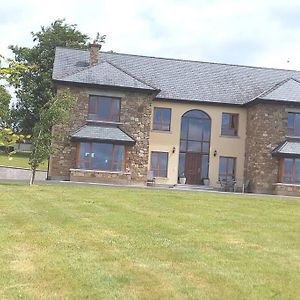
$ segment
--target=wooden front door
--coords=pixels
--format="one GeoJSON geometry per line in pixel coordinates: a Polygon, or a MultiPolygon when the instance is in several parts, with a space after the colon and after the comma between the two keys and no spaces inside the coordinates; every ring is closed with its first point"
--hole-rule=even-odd
{"type": "Polygon", "coordinates": [[[200,184],[201,164],[201,154],[199,153],[187,152],[186,155],[185,171],[186,177],[186,183],[189,184],[199,185],[200,184]]]}

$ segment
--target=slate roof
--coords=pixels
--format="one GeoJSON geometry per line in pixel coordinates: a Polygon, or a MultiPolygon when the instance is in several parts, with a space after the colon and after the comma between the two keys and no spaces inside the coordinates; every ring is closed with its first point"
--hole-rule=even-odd
{"type": "Polygon", "coordinates": [[[289,157],[287,156],[294,157],[299,156],[300,158],[300,140],[286,140],[278,146],[272,151],[272,154],[275,156],[282,156],[289,157]]]}
{"type": "Polygon", "coordinates": [[[268,91],[264,92],[263,94],[258,97],[259,99],[277,101],[299,102],[300,102],[300,82],[292,78],[283,81],[276,85],[268,91]]]}
{"type": "Polygon", "coordinates": [[[290,96],[294,99],[294,93],[286,93],[291,88],[299,87],[294,83],[300,79],[300,71],[254,67],[173,59],[142,56],[107,52],[100,52],[100,63],[95,67],[89,67],[89,50],[82,50],[63,48],[57,48],[54,65],[53,79],[58,81],[92,83],[102,85],[132,87],[151,90],[156,89],[158,93],[157,99],[183,100],[201,102],[243,105],[253,100],[274,88],[281,82],[286,81],[286,86],[269,96],[276,97],[278,93],[282,100],[290,96]]]}
{"type": "Polygon", "coordinates": [[[114,142],[121,144],[134,144],[135,140],[133,139],[119,128],[115,126],[108,126],[88,124],[89,125],[85,125],[71,135],[71,139],[81,141],[86,140],[91,141],[114,142]]]}

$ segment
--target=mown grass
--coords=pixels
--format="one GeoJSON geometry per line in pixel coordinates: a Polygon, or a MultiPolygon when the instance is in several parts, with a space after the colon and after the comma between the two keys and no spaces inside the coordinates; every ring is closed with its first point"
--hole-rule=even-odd
{"type": "MultiPolygon", "coordinates": [[[[0,165],[25,168],[30,168],[29,164],[29,160],[30,152],[28,151],[19,151],[11,156],[12,159],[9,159],[8,155],[2,151],[0,151],[0,165]]],[[[42,170],[47,170],[48,164],[48,162],[46,161],[41,164],[40,163],[39,169],[42,170]]]]}
{"type": "Polygon", "coordinates": [[[78,186],[28,186],[0,184],[0,299],[206,299],[300,299],[300,200],[230,195],[154,190],[88,187],[78,186]]]}

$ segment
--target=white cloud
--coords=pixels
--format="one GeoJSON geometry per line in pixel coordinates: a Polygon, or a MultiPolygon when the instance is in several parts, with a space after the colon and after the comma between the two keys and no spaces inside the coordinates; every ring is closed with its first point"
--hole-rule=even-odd
{"type": "Polygon", "coordinates": [[[63,0],[44,1],[32,0],[23,1],[21,0],[9,1],[0,0],[2,15],[0,22],[0,53],[9,54],[6,49],[9,44],[16,44],[22,46],[32,46],[30,31],[39,31],[41,25],[48,25],[57,18],[66,18],[67,22],[78,24],[78,29],[92,37],[99,31],[107,36],[107,42],[103,49],[127,53],[222,62],[286,68],[300,68],[299,50],[300,46],[300,22],[298,18],[300,11],[300,6],[296,0],[272,0],[261,1],[257,0],[249,1],[227,0],[202,1],[192,0],[147,0],[143,1],[133,0],[122,1],[96,0],[79,1],[63,0]],[[291,60],[287,65],[286,60],[291,60]]]}

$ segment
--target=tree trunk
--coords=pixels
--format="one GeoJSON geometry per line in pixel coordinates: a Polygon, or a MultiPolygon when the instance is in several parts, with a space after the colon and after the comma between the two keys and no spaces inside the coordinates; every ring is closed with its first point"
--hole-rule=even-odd
{"type": "Polygon", "coordinates": [[[34,183],[36,171],[36,170],[35,166],[32,170],[30,181],[30,185],[33,185],[34,183]]]}

